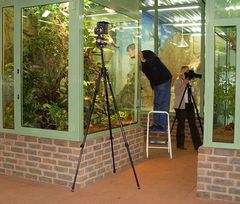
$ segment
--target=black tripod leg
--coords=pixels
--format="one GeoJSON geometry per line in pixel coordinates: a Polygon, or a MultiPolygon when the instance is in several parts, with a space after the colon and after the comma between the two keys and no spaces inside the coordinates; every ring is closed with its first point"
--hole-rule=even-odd
{"type": "Polygon", "coordinates": [[[197,117],[199,121],[200,127],[203,135],[203,128],[199,114],[199,112],[194,98],[191,93],[191,98],[193,102],[195,110],[196,110],[197,117]]]}
{"type": "MultiPolygon", "coordinates": [[[[177,109],[180,109],[184,96],[187,89],[187,86],[186,86],[181,99],[179,105],[177,109]]],[[[171,128],[170,132],[172,132],[175,122],[177,118],[176,114],[172,125],[171,128]]]]}
{"type": "Polygon", "coordinates": [[[129,158],[131,165],[135,178],[138,189],[140,189],[140,186],[136,172],[133,162],[133,161],[130,151],[129,146],[125,133],[123,126],[121,117],[120,116],[116,101],[114,95],[112,87],[108,73],[107,71],[106,73],[106,77],[109,87],[113,100],[114,107],[117,115],[118,117],[118,122],[119,120],[122,135],[129,158]]]}
{"type": "Polygon", "coordinates": [[[99,75],[95,89],[91,105],[90,106],[88,118],[86,128],[84,132],[84,135],[83,140],[80,146],[81,149],[79,154],[77,166],[73,183],[71,189],[72,192],[74,192],[76,181],[80,165],[82,158],[83,152],[87,137],[88,131],[90,126],[91,118],[93,113],[96,100],[96,97],[99,90],[101,79],[103,72],[101,68],[101,73],[100,71],[99,75]]]}
{"type": "Polygon", "coordinates": [[[104,84],[105,91],[106,103],[107,107],[108,121],[109,129],[110,137],[111,149],[112,155],[113,169],[113,173],[115,173],[116,172],[115,163],[114,151],[113,144],[112,127],[110,113],[110,109],[108,92],[107,81],[106,76],[107,72],[105,67],[103,72],[104,84]]]}

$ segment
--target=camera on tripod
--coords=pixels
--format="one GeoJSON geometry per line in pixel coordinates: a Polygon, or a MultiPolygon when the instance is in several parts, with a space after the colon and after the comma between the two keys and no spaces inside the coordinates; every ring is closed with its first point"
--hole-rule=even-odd
{"type": "Polygon", "coordinates": [[[195,73],[194,70],[189,70],[189,71],[184,73],[185,77],[185,78],[190,80],[196,78],[202,78],[202,75],[200,74],[195,73]]]}
{"type": "Polygon", "coordinates": [[[103,21],[100,22],[97,22],[97,24],[94,30],[94,32],[97,36],[96,39],[96,43],[98,47],[107,45],[107,43],[103,41],[105,40],[103,36],[101,35],[108,34],[108,24],[110,23],[103,21]]]}
{"type": "Polygon", "coordinates": [[[110,23],[103,21],[99,22],[97,22],[97,24],[94,30],[94,33],[98,35],[107,34],[108,34],[108,24],[110,23]]]}

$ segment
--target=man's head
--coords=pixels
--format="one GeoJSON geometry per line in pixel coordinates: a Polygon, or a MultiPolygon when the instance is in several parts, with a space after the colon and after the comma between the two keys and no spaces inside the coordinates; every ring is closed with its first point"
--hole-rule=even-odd
{"type": "Polygon", "coordinates": [[[126,49],[128,54],[130,58],[135,58],[136,53],[135,52],[135,45],[133,42],[131,45],[130,43],[127,47],[127,49],[126,49]]]}

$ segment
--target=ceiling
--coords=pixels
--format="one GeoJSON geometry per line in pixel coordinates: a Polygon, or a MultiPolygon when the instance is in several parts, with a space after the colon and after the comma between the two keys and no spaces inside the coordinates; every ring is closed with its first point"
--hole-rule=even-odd
{"type": "MultiPolygon", "coordinates": [[[[173,26],[180,31],[183,27],[183,32],[186,33],[201,33],[201,6],[204,6],[204,1],[200,0],[158,0],[157,11],[158,9],[158,18],[161,25],[169,26],[173,26]]],[[[154,9],[154,0],[142,0],[142,10],[154,15],[155,10],[154,9]]]]}

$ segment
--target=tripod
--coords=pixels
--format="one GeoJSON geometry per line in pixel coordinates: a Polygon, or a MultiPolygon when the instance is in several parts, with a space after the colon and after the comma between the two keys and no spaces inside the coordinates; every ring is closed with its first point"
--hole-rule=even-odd
{"type": "MultiPolygon", "coordinates": [[[[197,116],[200,126],[202,134],[203,134],[203,128],[199,114],[195,100],[192,94],[192,91],[191,86],[188,82],[183,93],[182,97],[180,101],[180,103],[177,109],[180,109],[186,90],[188,94],[188,101],[189,103],[193,103],[194,107],[196,111],[197,116]]],[[[175,116],[170,132],[172,132],[177,116],[175,114],[175,116]]]]}
{"type": "Polygon", "coordinates": [[[88,132],[90,126],[91,118],[93,113],[96,100],[96,97],[99,91],[101,79],[103,78],[106,101],[107,109],[108,120],[108,124],[110,136],[110,140],[112,157],[113,168],[113,172],[114,174],[116,172],[115,163],[114,151],[113,144],[112,127],[110,113],[109,103],[108,90],[108,86],[106,85],[109,85],[109,89],[112,96],[114,106],[118,119],[120,126],[121,132],[129,158],[131,165],[135,178],[138,189],[140,189],[140,187],[139,183],[135,169],[130,151],[128,142],[125,133],[122,122],[117,105],[113,92],[112,86],[110,80],[108,70],[106,69],[103,54],[103,48],[104,44],[102,44],[97,41],[97,45],[100,47],[101,53],[101,57],[102,65],[96,85],[91,105],[90,106],[88,118],[85,131],[84,132],[84,137],[82,143],[79,148],[81,148],[78,160],[77,167],[75,174],[74,180],[72,186],[71,191],[74,192],[77,177],[80,165],[82,158],[84,146],[85,146],[88,132]]]}

